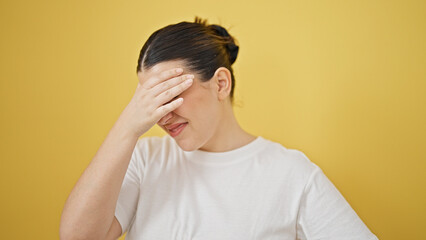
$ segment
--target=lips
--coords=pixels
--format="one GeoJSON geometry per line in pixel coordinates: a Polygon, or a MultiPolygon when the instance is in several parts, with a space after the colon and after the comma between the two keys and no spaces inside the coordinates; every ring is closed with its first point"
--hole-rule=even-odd
{"type": "Polygon", "coordinates": [[[177,129],[180,125],[188,123],[186,122],[181,122],[183,123],[178,123],[169,125],[165,128],[167,128],[167,130],[172,131],[177,129]]]}
{"type": "Polygon", "coordinates": [[[167,126],[166,127],[166,128],[171,136],[174,137],[178,135],[186,126],[189,123],[187,122],[181,122],[183,123],[179,123],[171,124],[167,126]]]}

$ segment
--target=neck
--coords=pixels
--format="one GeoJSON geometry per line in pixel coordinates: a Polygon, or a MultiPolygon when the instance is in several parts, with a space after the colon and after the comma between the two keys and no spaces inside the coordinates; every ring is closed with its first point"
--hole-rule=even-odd
{"type": "Polygon", "coordinates": [[[213,152],[223,152],[232,150],[243,146],[247,144],[256,139],[256,136],[250,134],[243,130],[239,124],[236,119],[231,105],[225,106],[223,112],[221,120],[214,135],[212,137],[200,150],[204,151],[213,152]]]}

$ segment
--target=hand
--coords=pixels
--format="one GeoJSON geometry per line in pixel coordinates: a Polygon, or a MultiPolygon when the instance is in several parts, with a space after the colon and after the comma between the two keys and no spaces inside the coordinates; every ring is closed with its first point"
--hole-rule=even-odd
{"type": "Polygon", "coordinates": [[[183,98],[173,99],[192,85],[194,75],[190,74],[183,75],[175,69],[171,69],[159,73],[147,79],[142,72],[138,72],[139,83],[138,84],[134,95],[120,116],[126,129],[138,137],[142,135],[158,122],[163,117],[180,106],[183,102],[183,98]]]}

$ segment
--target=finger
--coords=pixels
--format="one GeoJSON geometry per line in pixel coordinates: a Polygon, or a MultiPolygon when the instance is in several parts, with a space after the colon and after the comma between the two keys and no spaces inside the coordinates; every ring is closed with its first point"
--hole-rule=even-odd
{"type": "Polygon", "coordinates": [[[170,112],[167,114],[158,121],[158,124],[163,125],[165,125],[169,119],[170,120],[172,117],[172,112],[170,112]]]}
{"type": "Polygon", "coordinates": [[[191,86],[193,82],[193,78],[192,80],[191,78],[186,80],[180,84],[167,90],[163,92],[157,96],[155,101],[159,104],[157,105],[162,105],[169,102],[171,100],[180,94],[185,90],[191,86]]]}
{"type": "Polygon", "coordinates": [[[183,102],[183,98],[179,98],[166,104],[161,106],[155,110],[154,115],[155,115],[159,118],[161,118],[168,114],[169,113],[173,111],[180,106],[183,102]]]}
{"type": "Polygon", "coordinates": [[[183,69],[181,68],[173,68],[175,69],[170,69],[162,72],[159,74],[148,79],[144,85],[144,87],[148,89],[153,87],[158,84],[166,80],[179,75],[183,72],[183,69]]]}
{"type": "Polygon", "coordinates": [[[194,79],[194,75],[190,74],[184,74],[186,75],[179,76],[163,82],[153,87],[151,93],[155,96],[157,96],[163,92],[173,87],[174,87],[188,79],[194,79]]]}

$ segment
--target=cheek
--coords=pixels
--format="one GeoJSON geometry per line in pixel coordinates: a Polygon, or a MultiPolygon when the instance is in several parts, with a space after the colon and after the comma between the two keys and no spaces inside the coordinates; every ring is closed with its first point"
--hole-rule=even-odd
{"type": "Polygon", "coordinates": [[[208,95],[205,95],[201,92],[197,94],[189,94],[186,96],[184,96],[184,102],[180,107],[175,110],[175,113],[193,123],[195,126],[204,125],[203,122],[209,122],[210,118],[214,111],[212,107],[212,102],[208,97],[208,95]]]}
{"type": "Polygon", "coordinates": [[[175,113],[179,115],[183,118],[193,123],[193,126],[198,128],[207,124],[211,124],[212,119],[210,118],[215,118],[217,115],[217,102],[211,88],[208,87],[208,83],[201,83],[198,81],[194,81],[193,85],[186,90],[181,95],[184,99],[183,103],[180,107],[175,110],[175,113]]]}

